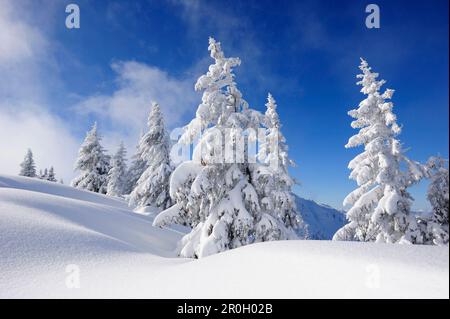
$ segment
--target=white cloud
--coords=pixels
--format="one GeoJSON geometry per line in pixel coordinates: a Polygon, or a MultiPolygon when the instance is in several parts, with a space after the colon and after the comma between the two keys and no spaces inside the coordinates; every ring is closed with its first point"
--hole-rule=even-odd
{"type": "Polygon", "coordinates": [[[0,112],[0,126],[2,134],[0,134],[0,172],[15,175],[19,172],[19,164],[23,159],[27,148],[31,148],[33,152],[37,168],[43,169],[47,167],[54,166],[58,178],[63,178],[67,184],[74,176],[72,165],[77,154],[79,143],[71,134],[59,119],[41,110],[40,112],[29,111],[12,113],[8,112],[0,112]]]}
{"type": "Polygon", "coordinates": [[[117,75],[115,81],[118,87],[110,95],[98,94],[87,97],[79,102],[74,108],[81,114],[95,114],[97,118],[108,119],[114,132],[104,132],[105,138],[109,140],[111,135],[118,139],[127,140],[131,137],[136,139],[145,125],[152,101],[158,102],[165,116],[166,125],[172,128],[177,125],[184,125],[184,119],[187,114],[193,115],[196,104],[200,101],[194,90],[194,79],[176,79],[156,67],[133,61],[122,61],[111,64],[117,75]],[[117,133],[122,131],[122,135],[117,133]]]}
{"type": "MultiPolygon", "coordinates": [[[[63,83],[59,77],[57,60],[54,54],[56,43],[46,28],[36,28],[37,20],[26,12],[36,8],[34,2],[24,1],[18,2],[5,0],[1,2],[0,21],[0,173],[17,174],[19,167],[27,148],[33,149],[38,167],[55,166],[56,173],[68,182],[73,176],[73,165],[82,137],[75,137],[72,133],[73,124],[58,117],[51,108],[56,107],[52,92],[54,86],[63,83]]],[[[193,89],[195,79],[178,79],[155,67],[132,61],[119,61],[111,65],[116,74],[116,90],[109,94],[100,93],[86,97],[77,104],[76,109],[82,115],[93,115],[99,122],[105,147],[113,153],[122,139],[132,154],[140,132],[145,126],[151,102],[156,101],[161,105],[168,126],[184,125],[183,116],[190,112],[193,116],[198,99],[193,89]]],[[[45,21],[53,19],[50,12],[48,17],[40,16],[38,21],[45,21]]],[[[83,122],[91,117],[82,117],[83,122]]],[[[86,131],[91,123],[86,123],[86,131]]]]}
{"type": "Polygon", "coordinates": [[[17,174],[27,148],[31,148],[35,154],[35,158],[38,168],[44,168],[53,165],[58,177],[62,177],[68,182],[73,175],[72,165],[77,151],[76,140],[64,122],[48,110],[50,103],[48,98],[52,80],[57,77],[48,61],[52,61],[52,53],[49,40],[40,28],[35,28],[25,15],[25,7],[34,4],[25,1],[17,2],[5,0],[1,2],[0,15],[0,173],[9,174],[17,174]]]}
{"type": "Polygon", "coordinates": [[[23,9],[11,1],[2,1],[1,5],[0,16],[0,95],[3,103],[6,99],[11,101],[22,100],[25,98],[34,100],[43,99],[42,81],[37,81],[40,67],[39,65],[44,61],[49,49],[48,43],[44,35],[36,28],[27,23],[20,14],[23,9]]]}
{"type": "Polygon", "coordinates": [[[0,41],[1,45],[0,56],[0,63],[11,63],[25,60],[33,57],[41,47],[45,44],[45,40],[37,30],[24,23],[17,18],[15,14],[16,13],[11,1],[2,1],[0,13],[0,41]]]}

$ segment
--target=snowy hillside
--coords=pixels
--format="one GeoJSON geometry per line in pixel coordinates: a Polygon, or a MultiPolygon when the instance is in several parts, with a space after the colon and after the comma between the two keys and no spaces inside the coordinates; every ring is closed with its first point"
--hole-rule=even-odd
{"type": "Polygon", "coordinates": [[[0,176],[0,298],[20,297],[76,297],[207,298],[223,297],[242,298],[282,298],[347,297],[366,298],[449,297],[449,247],[393,245],[321,241],[284,241],[255,244],[196,260],[177,258],[173,252],[182,233],[175,230],[154,228],[150,219],[131,212],[122,201],[54,183],[29,178],[0,176]]]}
{"type": "Polygon", "coordinates": [[[346,224],[345,213],[326,205],[316,203],[315,201],[306,199],[296,196],[296,203],[298,210],[308,227],[309,237],[312,239],[323,240],[321,239],[331,240],[337,230],[346,224]]]}

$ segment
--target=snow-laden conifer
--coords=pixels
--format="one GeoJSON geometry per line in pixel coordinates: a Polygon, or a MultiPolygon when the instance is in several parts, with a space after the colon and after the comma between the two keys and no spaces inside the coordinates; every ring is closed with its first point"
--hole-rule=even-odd
{"type": "Polygon", "coordinates": [[[100,193],[105,194],[107,190],[108,174],[110,167],[110,157],[104,153],[105,151],[101,144],[101,138],[97,131],[97,124],[95,123],[91,130],[87,133],[86,137],[79,150],[78,157],[75,164],[75,170],[79,170],[81,174],[70,183],[74,187],[100,193]]]}
{"type": "Polygon", "coordinates": [[[35,163],[33,158],[33,154],[31,150],[32,149],[28,149],[23,161],[20,165],[21,169],[19,175],[29,177],[36,177],[36,170],[35,163]]]}
{"type": "Polygon", "coordinates": [[[121,196],[124,194],[127,183],[127,177],[126,154],[126,150],[124,144],[120,143],[118,150],[112,158],[111,163],[111,167],[109,171],[108,176],[107,195],[112,196],[121,196]]]}
{"type": "Polygon", "coordinates": [[[139,150],[141,160],[145,161],[147,167],[138,180],[134,189],[129,196],[129,202],[130,206],[141,207],[150,206],[162,209],[166,209],[170,206],[171,202],[169,194],[169,178],[172,171],[170,160],[170,142],[165,127],[162,113],[160,107],[157,103],[153,103],[148,120],[148,132],[143,135],[140,141],[139,150]]]}
{"type": "Polygon", "coordinates": [[[46,180],[53,182],[57,182],[56,176],[55,175],[54,168],[52,165],[48,171],[47,175],[46,180]]]}
{"type": "Polygon", "coordinates": [[[344,206],[351,206],[346,215],[349,222],[334,235],[334,240],[347,240],[370,241],[393,243],[411,243],[420,242],[420,234],[418,230],[415,217],[410,212],[411,204],[413,199],[407,190],[409,186],[421,179],[425,174],[423,167],[419,164],[407,158],[397,137],[401,130],[392,111],[393,103],[389,102],[395,90],[387,89],[381,94],[381,88],[386,81],[377,79],[380,74],[372,72],[367,62],[361,58],[360,70],[363,72],[357,76],[360,80],[357,84],[362,86],[361,92],[367,96],[360,104],[358,108],[350,111],[349,115],[354,118],[351,126],[359,131],[356,135],[352,136],[347,143],[346,148],[364,146],[364,152],[355,157],[349,164],[351,171],[350,178],[357,182],[358,188],[349,194],[344,201],[344,206]]]}
{"type": "Polygon", "coordinates": [[[127,175],[128,176],[127,180],[127,184],[125,189],[124,194],[129,194],[133,191],[137,184],[137,182],[147,168],[148,166],[146,161],[142,158],[142,154],[144,150],[140,148],[141,144],[140,142],[144,135],[143,131],[140,136],[139,142],[136,148],[136,152],[131,158],[131,163],[127,175]]]}
{"type": "Polygon", "coordinates": [[[428,244],[445,245],[449,243],[449,180],[448,161],[440,157],[432,157],[428,160],[427,165],[428,175],[430,179],[430,182],[427,193],[427,197],[432,207],[432,214],[430,218],[420,219],[419,220],[424,238],[424,243],[428,244]]]}
{"type": "Polygon", "coordinates": [[[266,105],[267,109],[265,114],[264,125],[266,128],[264,140],[260,142],[260,147],[258,156],[261,162],[253,165],[252,175],[256,190],[261,200],[261,213],[255,228],[255,241],[262,241],[290,239],[296,238],[296,230],[306,236],[306,231],[305,226],[300,216],[297,211],[295,200],[291,189],[295,182],[291,177],[288,171],[288,166],[295,166],[288,156],[288,148],[285,138],[281,132],[281,125],[277,109],[277,104],[273,97],[269,92],[266,105]]]}
{"type": "Polygon", "coordinates": [[[202,101],[197,110],[195,118],[187,125],[178,143],[191,144],[196,138],[200,138],[194,149],[193,159],[179,165],[172,175],[170,183],[170,192],[175,205],[160,213],[154,221],[154,225],[161,226],[173,223],[184,223],[192,227],[192,231],[181,239],[179,250],[180,255],[187,257],[201,257],[245,245],[254,241],[254,227],[260,207],[258,196],[251,180],[251,169],[246,157],[238,161],[235,156],[245,154],[241,144],[237,144],[239,138],[246,129],[259,125],[260,114],[250,109],[236,86],[234,79],[233,68],[241,64],[239,58],[225,58],[220,44],[210,37],[209,46],[210,55],[214,60],[207,73],[199,78],[195,86],[196,91],[203,91],[202,101]],[[226,147],[233,150],[233,157],[225,153],[226,147]]]}

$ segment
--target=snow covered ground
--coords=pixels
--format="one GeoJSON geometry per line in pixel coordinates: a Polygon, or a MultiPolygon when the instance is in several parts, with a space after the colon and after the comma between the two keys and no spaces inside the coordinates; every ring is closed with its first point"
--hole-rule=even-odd
{"type": "Polygon", "coordinates": [[[57,184],[23,177],[0,176],[0,298],[22,297],[43,298],[49,297],[78,298],[82,297],[179,298],[351,298],[449,298],[449,247],[412,246],[322,241],[284,241],[255,244],[198,260],[176,258],[174,251],[177,242],[183,234],[183,229],[160,229],[152,227],[152,215],[133,213],[123,201],[57,184]]]}

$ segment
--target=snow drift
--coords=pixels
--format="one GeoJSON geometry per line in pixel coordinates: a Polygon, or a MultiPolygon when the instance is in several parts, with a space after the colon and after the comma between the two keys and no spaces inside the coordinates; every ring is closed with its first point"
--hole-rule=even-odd
{"type": "Polygon", "coordinates": [[[0,176],[0,297],[5,298],[82,298],[115,298],[119,297],[140,298],[335,298],[449,298],[449,256],[448,247],[398,245],[320,241],[283,241],[254,244],[197,260],[177,258],[173,252],[183,233],[177,230],[153,228],[151,217],[135,214],[120,200],[54,183],[29,178],[0,176]],[[69,285],[75,274],[80,285],[69,285]]]}

